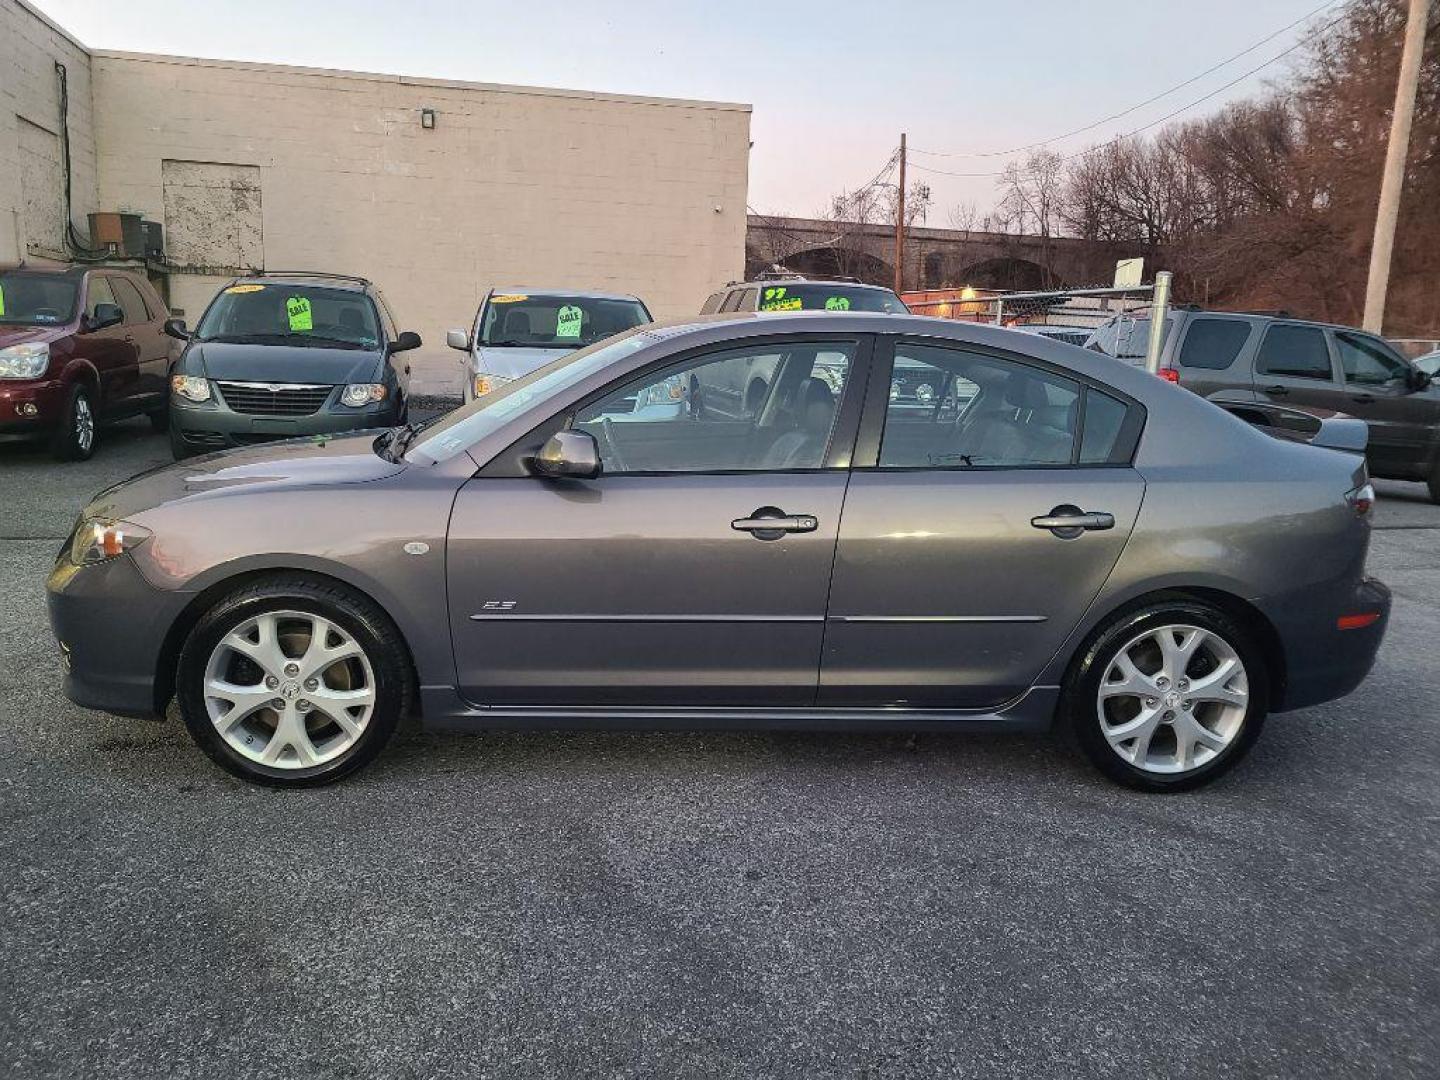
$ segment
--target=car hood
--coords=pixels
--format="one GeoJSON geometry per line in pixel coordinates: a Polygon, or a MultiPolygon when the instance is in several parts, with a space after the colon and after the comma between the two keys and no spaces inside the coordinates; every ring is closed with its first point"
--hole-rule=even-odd
{"type": "Polygon", "coordinates": [[[374,442],[381,433],[372,430],[333,436],[316,436],[215,453],[164,466],[141,474],[97,494],[85,510],[85,516],[133,520],[148,510],[174,502],[231,496],[240,492],[360,483],[382,479],[406,468],[404,462],[392,462],[374,453],[374,442]]]}
{"type": "Polygon", "coordinates": [[[559,348],[537,348],[481,346],[475,349],[479,370],[505,378],[519,378],[573,351],[559,348]]]}
{"type": "Polygon", "coordinates": [[[53,341],[71,332],[71,327],[64,325],[36,326],[24,326],[0,324],[0,348],[32,342],[44,342],[53,341]]]}
{"type": "Polygon", "coordinates": [[[186,372],[221,380],[293,383],[337,384],[379,381],[384,353],[377,350],[358,350],[209,341],[193,343],[187,351],[183,368],[186,372]]]}

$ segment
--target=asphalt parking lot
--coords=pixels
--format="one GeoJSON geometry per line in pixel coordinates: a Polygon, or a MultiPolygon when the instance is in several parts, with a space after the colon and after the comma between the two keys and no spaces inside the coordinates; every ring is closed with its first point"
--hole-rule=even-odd
{"type": "Polygon", "coordinates": [[[1371,568],[1396,590],[1392,628],[1373,677],[1350,699],[1273,719],[1252,757],[1212,788],[1185,796],[1147,797],[1113,787],[1049,741],[1019,738],[565,733],[401,737],[372,768],[334,789],[277,794],[225,776],[194,749],[179,724],[116,719],[69,706],[44,614],[43,579],[81,502],[99,487],[169,459],[166,441],[135,421],[111,430],[92,462],[57,466],[39,449],[0,445],[0,1075],[19,1077],[188,1077],[655,1076],[659,1077],[1170,1076],[1432,1077],[1440,1073],[1440,657],[1440,512],[1416,485],[1382,483],[1371,568]]]}

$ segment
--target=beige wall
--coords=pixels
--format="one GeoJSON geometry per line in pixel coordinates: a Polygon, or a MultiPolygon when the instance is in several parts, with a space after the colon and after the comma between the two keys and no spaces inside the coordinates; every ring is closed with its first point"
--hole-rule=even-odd
{"type": "Polygon", "coordinates": [[[97,52],[93,55],[101,202],[107,209],[131,210],[167,224],[167,248],[192,268],[171,276],[171,299],[193,321],[222,278],[205,272],[260,258],[267,269],[322,269],[363,274],[378,282],[403,326],[420,332],[427,343],[417,362],[430,380],[459,371],[443,342],[446,327],[468,325],[482,291],[492,283],[631,291],[645,298],[658,318],[695,313],[710,290],[743,271],[750,110],[748,106],[438,81],[181,58],[97,52]],[[436,128],[422,129],[420,109],[436,109],[436,128]]]}
{"type": "Polygon", "coordinates": [[[0,0],[0,262],[64,257],[62,234],[63,209],[58,82],[54,66],[57,61],[66,66],[69,86],[69,121],[73,171],[73,217],[83,233],[88,212],[97,209],[96,163],[93,134],[90,56],[81,45],[22,0],[0,0]]]}

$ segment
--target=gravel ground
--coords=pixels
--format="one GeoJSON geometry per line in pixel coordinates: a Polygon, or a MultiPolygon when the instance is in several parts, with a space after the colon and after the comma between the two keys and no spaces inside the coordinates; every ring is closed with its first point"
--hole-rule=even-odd
{"type": "Polygon", "coordinates": [[[165,441],[130,423],[112,431],[91,463],[58,467],[34,449],[0,445],[0,1076],[15,1077],[931,1077],[1158,1076],[1433,1077],[1439,1074],[1440,720],[1440,512],[1417,485],[1383,484],[1372,566],[1397,592],[1392,629],[1373,677],[1350,699],[1274,719],[1249,760],[1213,788],[1186,796],[1148,797],[1114,788],[1045,739],[722,734],[403,736],[374,767],[335,789],[281,794],[230,780],[193,749],[179,724],[123,720],[70,707],[44,616],[42,580],[79,505],[94,489],[168,458],[165,441]]]}

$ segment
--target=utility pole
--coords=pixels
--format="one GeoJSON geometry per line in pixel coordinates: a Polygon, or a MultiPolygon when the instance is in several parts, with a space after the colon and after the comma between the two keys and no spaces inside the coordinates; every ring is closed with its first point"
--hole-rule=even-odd
{"type": "Polygon", "coordinates": [[[894,291],[898,294],[902,291],[905,219],[906,169],[906,134],[902,133],[900,140],[897,212],[895,227],[895,250],[894,291]]]}
{"type": "Polygon", "coordinates": [[[1430,0],[1410,0],[1409,10],[1370,259],[1363,324],[1364,329],[1376,334],[1382,333],[1394,241],[1420,71],[1430,0]]]}

